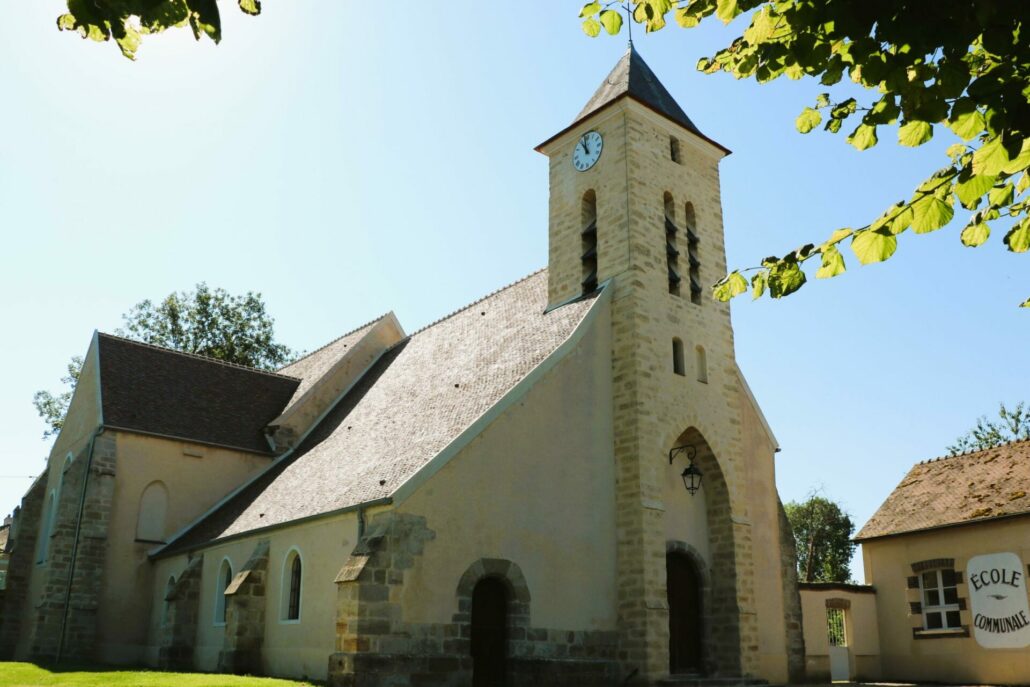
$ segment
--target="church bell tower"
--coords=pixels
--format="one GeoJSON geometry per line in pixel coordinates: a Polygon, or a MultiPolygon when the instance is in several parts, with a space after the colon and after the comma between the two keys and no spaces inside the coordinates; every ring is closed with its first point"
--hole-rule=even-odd
{"type": "Polygon", "coordinates": [[[712,299],[710,286],[726,273],[718,163],[730,150],[702,134],[631,45],[571,125],[536,147],[549,158],[549,299],[551,306],[585,295],[607,283],[612,291],[614,450],[616,466],[619,656],[621,666],[653,681],[678,671],[730,677],[757,674],[751,533],[745,493],[748,471],[741,434],[741,383],[735,360],[729,305],[712,299]],[[704,615],[689,632],[705,634],[699,657],[677,658],[675,609],[671,608],[668,554],[675,546],[695,552],[697,574],[707,581],[704,615]],[[705,477],[699,494],[687,494],[679,477],[686,460],[669,457],[673,448],[688,445],[705,477]]]}

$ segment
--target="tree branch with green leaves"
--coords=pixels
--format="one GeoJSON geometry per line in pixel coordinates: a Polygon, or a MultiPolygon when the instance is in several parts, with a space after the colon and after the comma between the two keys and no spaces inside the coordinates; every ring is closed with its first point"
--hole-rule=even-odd
{"type": "MultiPolygon", "coordinates": [[[[114,40],[125,57],[133,60],[144,36],[163,32],[168,29],[189,26],[198,41],[205,36],[217,43],[221,40],[221,18],[216,0],[67,0],[68,12],[57,17],[57,25],[60,30],[77,32],[81,37],[100,42],[114,40]]],[[[258,15],[261,9],[260,0],[238,0],[238,6],[245,14],[258,15]]]]}
{"type": "MultiPolygon", "coordinates": [[[[847,271],[843,248],[849,248],[861,265],[887,261],[897,250],[899,237],[908,232],[925,235],[951,223],[956,203],[969,212],[959,238],[966,247],[982,246],[999,226],[1008,251],[1025,254],[1030,248],[1030,15],[1030,4],[1005,0],[981,0],[975,4],[956,0],[737,0],[632,0],[632,20],[650,32],[665,28],[669,15],[683,28],[695,27],[714,16],[727,24],[746,12],[749,25],[730,45],[697,63],[703,73],[723,72],[765,83],[784,76],[790,79],[812,78],[831,88],[847,77],[874,94],[862,105],[854,98],[835,100],[830,92],[823,93],[796,118],[796,130],[805,135],[822,124],[825,131],[838,134],[846,123],[856,124],[845,140],[861,152],[878,144],[880,128],[898,124],[898,144],[909,148],[925,144],[943,127],[960,139],[946,150],[949,163],[929,176],[907,200],[899,200],[875,220],[857,228],[836,229],[821,243],[810,243],[785,254],[764,259],[759,266],[733,271],[713,286],[714,297],[725,302],[750,290],[755,299],[767,294],[777,299],[794,293],[808,282],[803,264],[817,259],[816,278],[831,278],[847,271]]],[[[615,3],[590,2],[582,8],[583,30],[591,36],[620,33],[623,21],[615,3]]],[[[1030,307],[1030,297],[1019,305],[1030,307]]]]}

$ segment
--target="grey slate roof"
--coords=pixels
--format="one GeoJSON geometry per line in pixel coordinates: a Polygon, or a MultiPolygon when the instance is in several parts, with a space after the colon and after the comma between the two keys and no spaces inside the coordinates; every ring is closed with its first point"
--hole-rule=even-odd
{"type": "Polygon", "coordinates": [[[263,433],[263,428],[281,412],[300,383],[297,379],[194,355],[178,352],[101,333],[98,337],[99,369],[103,423],[107,426],[238,448],[268,454],[270,449],[263,433]]]}
{"type": "Polygon", "coordinates": [[[361,379],[292,454],[275,465],[168,546],[161,554],[196,548],[214,540],[333,511],[389,496],[438,454],[568,338],[597,299],[593,296],[544,313],[547,302],[547,272],[542,270],[420,330],[387,352],[361,379]]]}
{"type": "Polygon", "coordinates": [[[855,540],[863,540],[1026,513],[1030,513],[1030,440],[1024,440],[977,452],[923,462],[915,465],[860,531],[855,540]]]}
{"type": "Polygon", "coordinates": [[[285,366],[277,371],[281,374],[300,379],[300,383],[283,412],[289,409],[294,404],[358,341],[383,317],[380,317],[348,333],[341,336],[320,348],[285,366]]]}
{"type": "Polygon", "coordinates": [[[626,52],[575,119],[577,122],[621,97],[628,96],[649,107],[658,113],[680,124],[689,130],[704,137],[635,49],[631,43],[626,52]]]}

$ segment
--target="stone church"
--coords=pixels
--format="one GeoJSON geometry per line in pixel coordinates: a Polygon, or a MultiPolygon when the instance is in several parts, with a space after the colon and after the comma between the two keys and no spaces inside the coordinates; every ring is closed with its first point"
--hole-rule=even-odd
{"type": "Polygon", "coordinates": [[[26,493],[12,529],[7,589],[3,598],[0,649],[4,658],[73,659],[325,679],[332,685],[619,685],[785,682],[803,677],[804,654],[793,542],[774,483],[775,440],[736,362],[729,307],[704,293],[726,271],[718,164],[730,151],[702,134],[631,46],[573,122],[536,148],[549,158],[549,266],[409,335],[391,313],[355,329],[273,374],[95,333],[65,424],[44,472],[26,493]]]}

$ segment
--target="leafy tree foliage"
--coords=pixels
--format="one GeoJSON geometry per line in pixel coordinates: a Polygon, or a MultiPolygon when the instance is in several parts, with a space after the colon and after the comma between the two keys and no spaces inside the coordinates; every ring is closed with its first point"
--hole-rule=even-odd
{"type": "Polygon", "coordinates": [[[951,456],[988,449],[1016,440],[1030,440],[1030,409],[1021,401],[1011,410],[1007,408],[1004,403],[1000,404],[998,421],[991,420],[984,416],[979,417],[975,426],[957,439],[954,444],[946,448],[951,456]]]}
{"type": "Polygon", "coordinates": [[[61,378],[61,381],[68,389],[55,395],[45,390],[37,391],[33,396],[33,403],[39,415],[43,418],[47,425],[43,435],[44,439],[59,433],[63,427],[65,417],[76,385],[78,381],[83,361],[82,356],[73,356],[67,365],[67,375],[61,378]]]}
{"type": "MultiPolygon", "coordinates": [[[[242,295],[233,295],[220,288],[212,289],[201,282],[193,291],[172,293],[157,304],[148,299],[137,304],[122,317],[125,327],[116,331],[119,336],[158,346],[264,370],[276,369],[289,361],[295,354],[286,346],[274,340],[274,321],[267,313],[260,293],[248,292],[242,295]]],[[[61,431],[83,362],[81,355],[72,358],[67,367],[68,374],[60,380],[68,388],[57,394],[38,390],[32,399],[36,409],[48,426],[44,439],[61,431]]]]}
{"type": "MultiPolygon", "coordinates": [[[[897,143],[914,148],[927,142],[943,127],[959,140],[947,149],[948,163],[921,183],[907,200],[900,200],[863,227],[836,229],[823,242],[806,244],[782,256],[767,257],[759,266],[733,272],[713,286],[715,298],[726,300],[751,290],[753,297],[784,297],[800,289],[808,280],[802,264],[818,259],[817,279],[837,276],[847,269],[842,248],[847,244],[861,265],[888,260],[897,250],[899,237],[905,233],[926,234],[951,223],[957,205],[969,212],[959,238],[966,247],[985,244],[994,229],[1004,232],[1002,241],[1010,252],[1024,253],[1030,250],[1030,75],[1030,3],[1007,0],[936,0],[931,3],[920,0],[631,0],[633,21],[644,25],[649,32],[665,28],[669,17],[686,29],[714,17],[727,24],[746,11],[749,25],[730,45],[696,65],[705,73],[723,72],[764,83],[785,76],[790,79],[813,78],[829,88],[848,78],[871,92],[864,102],[823,93],[797,117],[796,129],[807,134],[821,124],[832,134],[850,128],[847,141],[860,151],[876,145],[886,126],[898,124],[897,143]]],[[[623,22],[617,2],[591,2],[582,7],[583,29],[590,36],[620,33],[623,22]]]]}
{"type": "Polygon", "coordinates": [[[798,570],[801,581],[810,582],[848,582],[851,578],[850,564],[855,546],[851,540],[855,527],[850,517],[835,503],[823,497],[813,495],[803,502],[788,502],[784,507],[796,540],[798,570]]]}
{"type": "MultiPolygon", "coordinates": [[[[198,42],[205,35],[217,43],[221,40],[221,22],[217,0],[67,0],[68,12],[58,17],[57,24],[60,30],[77,31],[82,37],[101,42],[114,40],[124,56],[133,59],[144,35],[159,33],[171,28],[189,26],[198,42]]],[[[238,0],[239,9],[248,14],[255,15],[260,14],[260,0],[238,0]]]]}

